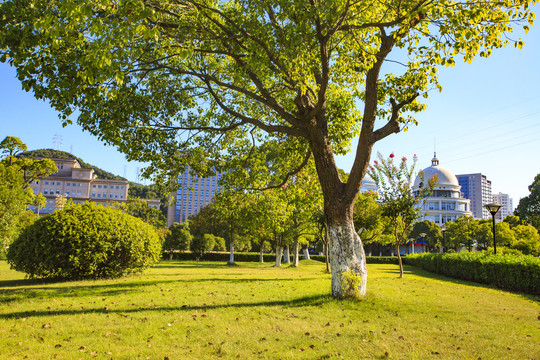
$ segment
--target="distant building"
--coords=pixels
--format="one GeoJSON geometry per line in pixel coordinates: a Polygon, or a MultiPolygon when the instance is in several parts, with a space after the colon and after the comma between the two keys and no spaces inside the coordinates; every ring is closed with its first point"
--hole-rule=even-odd
{"type": "Polygon", "coordinates": [[[361,186],[360,192],[363,193],[369,191],[371,191],[378,192],[378,188],[376,183],[372,178],[367,175],[366,175],[363,180],[361,186]]]}
{"type": "MultiPolygon", "coordinates": [[[[129,185],[128,181],[122,180],[118,180],[98,179],[93,169],[86,169],[82,168],[77,160],[65,159],[56,159],[52,159],[58,168],[57,172],[36,181],[31,182],[30,185],[35,194],[42,193],[47,200],[45,207],[39,210],[41,214],[48,214],[55,211],[55,201],[58,195],[74,201],[72,202],[77,204],[89,201],[104,205],[109,205],[113,203],[126,201],[128,194],[129,185]]],[[[37,213],[35,205],[28,208],[37,213]]]]}
{"type": "Polygon", "coordinates": [[[466,174],[456,175],[459,183],[463,197],[470,199],[471,203],[471,210],[475,219],[491,219],[491,215],[488,210],[484,208],[484,205],[492,202],[491,181],[487,180],[486,176],[480,173],[473,173],[471,174],[466,174]]]}
{"type": "Polygon", "coordinates": [[[513,209],[514,211],[513,203],[513,199],[508,196],[510,195],[499,192],[498,194],[494,194],[492,195],[493,203],[500,204],[501,206],[500,210],[499,211],[495,216],[495,221],[500,221],[504,220],[505,217],[509,215],[513,215],[513,209]]]}
{"type": "Polygon", "coordinates": [[[429,220],[434,222],[440,226],[447,222],[454,221],[461,216],[472,216],[470,201],[462,196],[460,189],[461,187],[455,175],[449,170],[439,165],[439,161],[435,154],[430,167],[424,169],[424,180],[419,176],[416,177],[413,187],[413,192],[417,193],[422,185],[434,176],[437,176],[437,181],[432,194],[428,197],[422,200],[419,206],[421,206],[424,214],[419,220],[429,220]]]}
{"type": "Polygon", "coordinates": [[[185,171],[179,175],[178,180],[179,188],[174,195],[172,203],[168,208],[167,219],[167,226],[171,225],[175,222],[181,223],[187,221],[191,216],[195,215],[205,206],[212,201],[215,194],[219,189],[220,174],[206,178],[201,178],[191,175],[189,167],[186,167],[185,171]]]}

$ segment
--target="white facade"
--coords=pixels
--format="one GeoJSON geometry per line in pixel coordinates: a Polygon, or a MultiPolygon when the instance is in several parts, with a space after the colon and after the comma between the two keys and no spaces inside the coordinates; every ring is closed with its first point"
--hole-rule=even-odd
{"type": "Polygon", "coordinates": [[[509,215],[513,215],[513,199],[508,196],[510,195],[499,192],[498,194],[493,194],[492,197],[493,203],[500,204],[501,206],[500,210],[499,211],[495,216],[495,221],[500,221],[504,220],[505,217],[509,215]]]}
{"type": "Polygon", "coordinates": [[[367,175],[366,175],[362,181],[360,192],[363,193],[369,191],[378,192],[378,188],[376,183],[372,178],[367,175]]]}
{"type": "Polygon", "coordinates": [[[440,226],[447,222],[456,220],[461,216],[472,216],[470,204],[470,200],[462,197],[460,190],[460,186],[456,177],[451,171],[439,165],[439,161],[435,154],[431,166],[423,170],[424,176],[423,180],[419,174],[416,178],[413,187],[413,192],[418,192],[421,186],[436,175],[437,179],[432,195],[422,200],[419,205],[425,214],[418,220],[429,220],[434,222],[440,226]]]}

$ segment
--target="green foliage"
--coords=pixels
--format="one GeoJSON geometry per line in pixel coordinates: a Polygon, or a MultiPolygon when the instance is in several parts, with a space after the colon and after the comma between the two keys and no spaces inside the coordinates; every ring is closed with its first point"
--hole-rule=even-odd
{"type": "Polygon", "coordinates": [[[74,205],[38,220],[32,225],[26,228],[10,247],[7,256],[12,268],[25,272],[31,277],[57,278],[74,280],[81,279],[115,278],[146,268],[158,260],[161,252],[160,240],[152,227],[141,220],[114,209],[96,205],[92,203],[74,205]]]}
{"type": "Polygon", "coordinates": [[[191,250],[197,261],[206,253],[210,251],[214,248],[215,244],[215,237],[210,234],[204,234],[201,236],[195,236],[191,244],[191,250]]]}
{"type": "Polygon", "coordinates": [[[193,239],[193,237],[189,230],[189,225],[176,223],[174,223],[169,227],[170,233],[166,238],[163,244],[163,250],[167,250],[170,251],[174,250],[179,251],[185,251],[189,250],[193,239]]]}
{"type": "Polygon", "coordinates": [[[345,297],[351,297],[358,293],[359,286],[362,280],[361,276],[357,273],[349,270],[342,273],[342,289],[345,297]]]}
{"type": "Polygon", "coordinates": [[[532,184],[528,188],[530,193],[527,197],[521,198],[517,207],[514,212],[519,218],[534,226],[536,229],[540,231],[540,174],[535,176],[532,184]]]}
{"type": "Polygon", "coordinates": [[[368,192],[359,194],[355,203],[353,219],[355,228],[359,233],[365,245],[374,242],[380,243],[380,236],[388,227],[388,221],[382,215],[382,207],[377,203],[378,194],[370,191],[368,192]]]}
{"type": "Polygon", "coordinates": [[[518,256],[511,254],[499,254],[495,255],[487,252],[462,252],[460,253],[432,254],[418,254],[410,255],[404,259],[407,264],[418,266],[429,271],[455,278],[491,285],[507,290],[520,291],[535,295],[540,295],[540,259],[532,256],[518,256]]]}
{"type": "Polygon", "coordinates": [[[30,204],[34,197],[33,193],[30,188],[24,189],[24,181],[22,175],[17,166],[7,166],[0,162],[0,256],[5,255],[5,251],[10,245],[19,230],[19,219],[25,212],[26,207],[30,204]]]}
{"type": "Polygon", "coordinates": [[[461,216],[454,222],[449,222],[445,223],[446,227],[445,235],[445,243],[447,248],[458,248],[464,245],[471,251],[473,243],[473,235],[475,230],[478,225],[476,221],[470,216],[461,216]]]}
{"type": "Polygon", "coordinates": [[[421,234],[425,234],[424,241],[428,243],[428,248],[435,248],[441,245],[443,235],[442,234],[441,227],[432,221],[428,220],[424,220],[415,222],[408,236],[409,238],[420,239],[422,238],[421,234]]]}
{"type": "Polygon", "coordinates": [[[214,238],[215,244],[213,249],[211,250],[221,252],[227,251],[225,239],[221,237],[215,236],[214,238]]]}
{"type": "Polygon", "coordinates": [[[160,210],[150,207],[147,202],[142,199],[138,199],[130,199],[122,203],[117,203],[115,204],[118,208],[124,212],[133,216],[139,218],[153,226],[157,228],[161,228],[166,226],[166,219],[160,210]]]}

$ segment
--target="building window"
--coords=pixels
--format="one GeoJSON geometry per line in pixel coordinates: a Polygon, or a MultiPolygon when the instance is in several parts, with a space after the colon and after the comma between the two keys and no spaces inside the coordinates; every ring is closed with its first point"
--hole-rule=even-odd
{"type": "Polygon", "coordinates": [[[48,189],[44,189],[43,193],[46,195],[48,194],[48,189]]]}
{"type": "Polygon", "coordinates": [[[77,195],[80,196],[81,196],[81,191],[77,191],[77,195]]]}
{"type": "Polygon", "coordinates": [[[69,196],[70,195],[70,191],[66,191],[66,195],[69,196]]]}
{"type": "Polygon", "coordinates": [[[93,183],[92,188],[96,188],[96,185],[94,184],[93,183]]]}
{"type": "Polygon", "coordinates": [[[96,197],[96,196],[95,192],[92,192],[92,197],[96,197]]]}
{"type": "Polygon", "coordinates": [[[48,185],[50,183],[47,181],[45,181],[45,185],[48,185]]]}
{"type": "Polygon", "coordinates": [[[121,186],[121,189],[124,190],[125,188],[125,186],[121,186]]]}
{"type": "Polygon", "coordinates": [[[67,181],[66,186],[70,186],[70,183],[68,182],[67,181]]]}
{"type": "Polygon", "coordinates": [[[106,189],[107,187],[107,185],[103,185],[103,188],[106,189]]]}
{"type": "Polygon", "coordinates": [[[57,182],[56,185],[61,185],[61,183],[59,182],[57,182]]]}
{"type": "Polygon", "coordinates": [[[116,185],[116,189],[119,189],[119,185],[116,185]]]}
{"type": "Polygon", "coordinates": [[[123,199],[124,195],[122,194],[120,194],[120,199],[123,199]]]}
{"type": "Polygon", "coordinates": [[[113,198],[113,194],[111,192],[109,195],[110,198],[113,198]]]}
{"type": "Polygon", "coordinates": [[[60,190],[57,189],[56,192],[56,194],[60,194],[60,190]]]}
{"type": "Polygon", "coordinates": [[[102,186],[103,185],[98,185],[98,189],[99,187],[101,190],[102,186]]]}
{"type": "Polygon", "coordinates": [[[118,198],[118,194],[116,192],[115,197],[117,200],[118,198]]]}

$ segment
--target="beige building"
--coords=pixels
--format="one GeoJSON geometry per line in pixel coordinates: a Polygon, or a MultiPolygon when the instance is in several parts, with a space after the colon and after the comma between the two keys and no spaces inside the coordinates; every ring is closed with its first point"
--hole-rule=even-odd
{"type": "MultiPolygon", "coordinates": [[[[98,179],[93,169],[82,169],[77,160],[57,159],[52,159],[58,168],[57,172],[33,182],[30,185],[35,194],[42,193],[47,200],[45,207],[39,210],[41,214],[49,214],[55,210],[55,201],[57,196],[63,196],[67,199],[71,199],[76,204],[89,201],[108,206],[117,202],[123,202],[127,200],[129,184],[126,180],[116,180],[98,179]]],[[[33,205],[29,208],[36,212],[37,210],[33,205]]]]}

